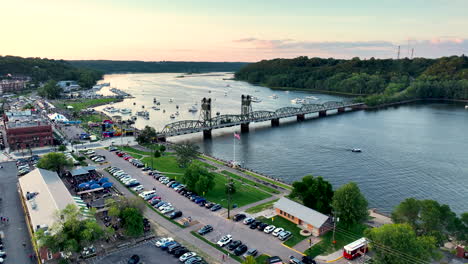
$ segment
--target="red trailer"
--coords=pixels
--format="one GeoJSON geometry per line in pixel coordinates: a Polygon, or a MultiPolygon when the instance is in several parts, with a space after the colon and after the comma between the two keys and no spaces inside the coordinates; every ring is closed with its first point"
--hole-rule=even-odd
{"type": "Polygon", "coordinates": [[[351,260],[362,255],[368,251],[368,242],[366,238],[362,238],[360,239],[355,241],[343,247],[343,257],[347,259],[351,260]]]}

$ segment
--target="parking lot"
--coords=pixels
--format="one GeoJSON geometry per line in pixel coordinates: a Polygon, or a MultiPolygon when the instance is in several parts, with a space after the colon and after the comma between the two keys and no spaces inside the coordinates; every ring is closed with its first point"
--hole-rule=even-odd
{"type": "Polygon", "coordinates": [[[155,240],[151,240],[130,248],[125,248],[103,257],[97,257],[86,261],[87,263],[92,264],[126,264],[132,255],[138,255],[140,258],[140,262],[146,264],[159,264],[163,263],[166,264],[176,263],[180,264],[177,258],[176,258],[164,251],[154,246],[155,240]]]}
{"type": "Polygon", "coordinates": [[[214,231],[204,236],[215,244],[224,234],[231,234],[234,240],[240,240],[250,248],[256,248],[260,254],[277,255],[286,261],[291,254],[299,258],[300,254],[282,245],[280,240],[273,236],[257,230],[251,230],[248,226],[244,225],[240,222],[236,222],[229,220],[222,216],[223,210],[213,212],[197,205],[186,198],[180,195],[172,189],[156,181],[153,177],[143,173],[142,170],[137,168],[115,154],[101,148],[95,152],[106,156],[109,163],[122,169],[140,182],[148,190],[155,188],[157,193],[162,199],[171,203],[177,210],[181,210],[184,217],[191,216],[193,220],[200,222],[200,225],[193,227],[189,230],[196,230],[204,225],[209,224],[214,227],[214,231]]]}

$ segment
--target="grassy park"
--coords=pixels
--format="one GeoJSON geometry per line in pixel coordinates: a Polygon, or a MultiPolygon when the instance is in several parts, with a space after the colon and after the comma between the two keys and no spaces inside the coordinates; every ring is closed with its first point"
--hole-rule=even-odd
{"type": "Polygon", "coordinates": [[[280,199],[276,199],[265,203],[260,204],[247,209],[246,212],[251,214],[260,212],[273,207],[273,204],[279,200],[280,199]]]}
{"type": "Polygon", "coordinates": [[[247,184],[257,187],[262,190],[267,192],[275,194],[279,194],[281,192],[277,190],[259,183],[257,183],[251,180],[245,178],[238,175],[225,170],[223,170],[222,173],[228,176],[231,176],[231,178],[235,179],[247,184]]]}
{"type": "Polygon", "coordinates": [[[78,111],[78,112],[84,109],[96,106],[110,103],[120,101],[119,99],[111,98],[99,98],[95,99],[77,100],[58,100],[54,102],[54,105],[59,108],[64,109],[68,106],[72,106],[74,111],[78,111]]]}

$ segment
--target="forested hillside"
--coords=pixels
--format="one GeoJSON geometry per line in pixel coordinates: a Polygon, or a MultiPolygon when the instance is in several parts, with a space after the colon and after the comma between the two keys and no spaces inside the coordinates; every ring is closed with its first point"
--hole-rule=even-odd
{"type": "Polygon", "coordinates": [[[168,61],[156,62],[134,61],[123,61],[101,60],[76,60],[74,61],[68,61],[73,65],[77,67],[94,69],[102,71],[106,73],[126,73],[130,72],[137,73],[185,73],[222,72],[233,72],[238,70],[247,63],[239,62],[186,62],[168,61]]]}
{"type": "Polygon", "coordinates": [[[458,99],[468,99],[468,58],[464,56],[454,56],[435,59],[428,59],[422,58],[394,60],[390,59],[374,59],[362,60],[358,58],[347,60],[300,57],[293,59],[282,59],[266,60],[246,65],[235,74],[236,79],[267,86],[273,88],[296,89],[314,90],[345,93],[363,96],[358,100],[364,100],[369,106],[377,105],[415,98],[435,98],[458,99]]]}
{"type": "Polygon", "coordinates": [[[43,82],[49,80],[53,80],[57,81],[64,80],[77,80],[82,87],[90,87],[95,84],[96,81],[102,78],[103,73],[99,71],[83,68],[78,68],[63,60],[56,60],[37,58],[25,58],[13,56],[0,56],[0,78],[6,78],[6,74],[29,76],[33,79],[32,82],[43,82]]]}

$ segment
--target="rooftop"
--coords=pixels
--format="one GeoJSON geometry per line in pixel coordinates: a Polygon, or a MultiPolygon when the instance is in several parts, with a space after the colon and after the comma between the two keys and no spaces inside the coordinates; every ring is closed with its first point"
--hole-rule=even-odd
{"type": "Polygon", "coordinates": [[[273,205],[274,207],[279,209],[302,220],[303,221],[314,226],[315,227],[319,228],[327,221],[329,217],[319,212],[293,201],[283,197],[273,205]]]}
{"type": "Polygon", "coordinates": [[[69,204],[76,204],[72,196],[59,177],[56,172],[46,170],[38,168],[19,178],[19,182],[25,199],[26,199],[26,193],[39,193],[31,199],[26,201],[26,203],[33,227],[35,229],[39,226],[46,226],[51,227],[56,220],[55,215],[58,210],[62,210],[69,204]]]}

